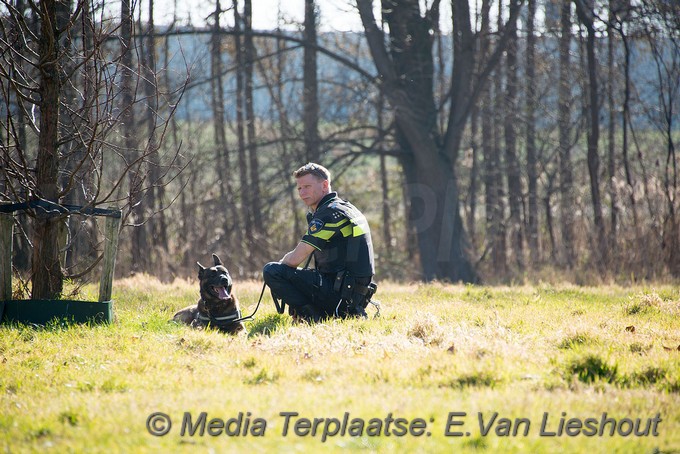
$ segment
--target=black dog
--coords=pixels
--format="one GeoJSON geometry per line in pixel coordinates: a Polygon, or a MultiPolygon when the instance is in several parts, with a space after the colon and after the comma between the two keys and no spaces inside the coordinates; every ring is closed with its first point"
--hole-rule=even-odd
{"type": "Polygon", "coordinates": [[[198,328],[213,327],[230,334],[235,334],[244,329],[243,323],[239,320],[241,316],[238,300],[232,292],[232,280],[227,270],[223,265],[220,259],[216,254],[212,254],[214,262],[214,267],[207,268],[198,263],[199,269],[198,276],[200,283],[200,294],[201,298],[196,305],[189,306],[179,311],[174,315],[173,320],[198,328]]]}

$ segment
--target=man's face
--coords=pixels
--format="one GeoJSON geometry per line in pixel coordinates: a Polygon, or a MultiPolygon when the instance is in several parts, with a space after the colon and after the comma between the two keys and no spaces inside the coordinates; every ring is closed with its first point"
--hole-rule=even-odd
{"type": "Polygon", "coordinates": [[[311,209],[315,209],[322,198],[329,193],[329,185],[328,181],[311,174],[308,174],[296,179],[298,192],[299,196],[306,206],[310,207],[311,209]]]}

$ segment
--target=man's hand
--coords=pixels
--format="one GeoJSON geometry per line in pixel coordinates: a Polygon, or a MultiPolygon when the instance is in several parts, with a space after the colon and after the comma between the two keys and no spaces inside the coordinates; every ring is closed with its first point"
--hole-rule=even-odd
{"type": "Polygon", "coordinates": [[[296,268],[314,251],[314,247],[307,243],[299,242],[295,249],[285,254],[283,258],[281,259],[281,263],[291,267],[296,268]]]}

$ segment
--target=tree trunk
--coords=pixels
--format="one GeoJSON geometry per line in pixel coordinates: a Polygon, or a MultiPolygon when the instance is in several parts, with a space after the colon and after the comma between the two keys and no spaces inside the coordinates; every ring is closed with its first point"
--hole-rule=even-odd
{"type": "Polygon", "coordinates": [[[526,133],[527,173],[528,203],[527,235],[531,264],[535,267],[540,259],[539,248],[538,217],[538,196],[537,191],[538,169],[538,161],[536,143],[536,83],[535,60],[536,41],[535,28],[536,0],[528,0],[527,35],[526,65],[526,122],[527,126],[526,133]]]}
{"type": "Polygon", "coordinates": [[[230,233],[234,227],[238,225],[238,213],[234,205],[232,194],[230,172],[230,153],[225,132],[226,122],[224,107],[225,100],[222,62],[221,15],[221,2],[217,0],[214,15],[213,33],[211,39],[211,103],[213,114],[213,126],[215,145],[215,168],[217,172],[220,199],[219,206],[223,207],[228,214],[225,218],[223,227],[227,242],[231,238],[230,233]]]}
{"type": "MultiPolygon", "coordinates": [[[[480,97],[481,111],[481,146],[484,160],[483,179],[485,190],[486,240],[496,275],[503,276],[507,271],[506,242],[505,237],[503,191],[500,153],[495,143],[495,123],[496,112],[494,98],[492,91],[498,87],[490,83],[482,92],[480,97]]],[[[489,38],[490,34],[490,1],[486,0],[482,3],[481,15],[480,52],[482,60],[487,59],[491,45],[489,38]]],[[[495,70],[492,78],[498,78],[498,69],[495,70]]]]}
{"type": "Polygon", "coordinates": [[[570,111],[572,74],[569,55],[571,39],[571,10],[569,1],[564,1],[561,10],[561,35],[559,41],[559,75],[558,98],[559,156],[560,178],[560,191],[561,197],[560,204],[562,239],[562,249],[567,267],[572,268],[574,264],[574,212],[575,206],[574,201],[570,137],[571,109],[570,111]]]}
{"type": "Polygon", "coordinates": [[[304,139],[306,158],[308,162],[316,161],[320,154],[318,128],[319,107],[318,102],[317,57],[316,47],[317,43],[317,28],[315,0],[305,0],[304,33],[304,39],[307,44],[304,48],[303,75],[303,99],[304,139]]]}
{"type": "Polygon", "coordinates": [[[254,68],[255,50],[252,31],[252,0],[244,0],[244,51],[245,100],[248,146],[248,153],[250,180],[249,194],[250,192],[249,208],[252,212],[253,223],[252,227],[256,235],[257,243],[252,245],[256,252],[266,237],[265,225],[262,215],[262,204],[260,186],[260,174],[257,153],[256,128],[256,120],[254,110],[254,68]]]}
{"type": "MultiPolygon", "coordinates": [[[[409,222],[415,227],[423,276],[425,280],[440,279],[473,282],[479,279],[469,259],[469,248],[461,216],[455,166],[467,120],[490,72],[497,62],[503,49],[500,45],[482,68],[473,85],[475,65],[475,39],[470,21],[468,0],[456,0],[453,4],[454,65],[451,76],[451,99],[444,137],[438,133],[437,109],[434,102],[433,75],[433,23],[438,17],[439,1],[433,2],[429,10],[421,17],[419,0],[383,0],[382,10],[390,31],[390,54],[386,49],[383,33],[376,25],[370,0],[356,0],[372,57],[382,81],[382,89],[393,109],[398,140],[404,153],[401,160],[411,204],[409,222]]],[[[509,24],[513,28],[519,11],[515,8],[510,14],[509,24]]]]}
{"type": "Polygon", "coordinates": [[[136,132],[134,109],[133,76],[133,13],[131,0],[121,0],[121,7],[121,59],[123,67],[121,79],[122,91],[122,104],[120,108],[123,113],[122,118],[121,133],[124,138],[124,142],[128,163],[134,163],[129,173],[129,184],[128,193],[131,216],[133,226],[132,231],[130,258],[132,272],[142,272],[148,270],[148,254],[143,252],[148,250],[148,241],[146,227],[143,223],[144,219],[142,200],[143,173],[141,169],[143,162],[138,160],[139,154],[136,132]]]}
{"type": "Polygon", "coordinates": [[[545,196],[543,200],[544,204],[544,208],[546,215],[546,228],[549,236],[551,253],[550,256],[553,257],[553,263],[556,263],[555,259],[559,253],[556,240],[552,211],[552,204],[551,199],[553,192],[554,194],[555,173],[547,173],[547,180],[545,196]]]}
{"type": "Polygon", "coordinates": [[[608,248],[614,256],[610,257],[612,265],[617,263],[616,256],[618,232],[618,214],[616,182],[616,115],[617,117],[615,98],[616,75],[619,69],[615,67],[614,36],[612,25],[615,18],[611,10],[614,2],[619,0],[610,0],[610,9],[609,22],[607,30],[608,34],[607,40],[608,44],[607,72],[608,84],[608,89],[607,93],[609,117],[608,134],[608,157],[607,166],[608,188],[610,203],[610,223],[608,248]]]}
{"type": "Polygon", "coordinates": [[[383,1],[383,10],[391,31],[392,62],[383,45],[382,34],[377,27],[371,9],[371,2],[359,0],[358,4],[373,57],[386,85],[384,91],[395,111],[396,126],[401,147],[408,152],[401,160],[411,205],[409,222],[415,225],[423,276],[426,280],[441,279],[472,281],[477,279],[463,248],[464,234],[460,217],[457,186],[451,163],[437,144],[436,117],[433,95],[432,39],[429,33],[430,25],[427,19],[420,16],[417,1],[383,1]]]}
{"type": "MultiPolygon", "coordinates": [[[[248,191],[249,186],[248,175],[248,165],[245,134],[244,119],[245,104],[244,99],[244,66],[245,68],[244,57],[243,38],[241,34],[243,22],[242,18],[238,10],[238,0],[233,0],[234,20],[234,34],[236,58],[236,112],[237,128],[238,150],[238,165],[239,171],[241,214],[242,223],[246,226],[253,225],[252,210],[250,209],[248,191]]],[[[246,228],[244,232],[245,239],[247,244],[254,244],[254,237],[252,229],[246,228]]],[[[250,248],[246,247],[244,257],[249,258],[251,253],[250,248]]]]}
{"type": "Polygon", "coordinates": [[[640,227],[635,194],[635,182],[634,182],[629,159],[629,142],[628,138],[629,128],[629,119],[631,91],[630,62],[631,53],[628,39],[623,30],[620,33],[624,47],[624,97],[622,109],[622,158],[626,179],[633,218],[633,225],[636,241],[640,238],[639,227],[640,227]]]}
{"type": "Polygon", "coordinates": [[[471,114],[470,121],[470,146],[472,162],[470,172],[470,179],[468,195],[468,208],[469,214],[466,227],[473,249],[476,249],[476,216],[479,182],[479,157],[480,153],[478,144],[479,114],[479,109],[475,106],[471,114]]]}
{"type": "MultiPolygon", "coordinates": [[[[36,166],[37,195],[42,199],[58,203],[58,191],[59,153],[58,145],[59,135],[59,108],[61,88],[59,58],[61,50],[59,46],[60,38],[57,23],[57,14],[58,2],[54,0],[45,0],[40,3],[40,19],[41,17],[39,52],[40,60],[40,81],[39,92],[40,128],[36,166]]],[[[59,299],[63,289],[63,276],[60,261],[58,239],[59,225],[62,220],[58,217],[46,215],[37,210],[33,241],[34,245],[32,267],[32,299],[59,299]]]]}
{"type": "MultiPolygon", "coordinates": [[[[382,208],[383,240],[386,246],[386,251],[389,258],[393,249],[392,241],[391,218],[391,214],[389,200],[389,191],[387,171],[386,160],[385,154],[380,154],[380,168],[382,196],[382,208]]],[[[378,103],[376,111],[377,116],[378,134],[385,134],[383,122],[384,110],[384,96],[381,92],[378,97],[378,103]]],[[[382,140],[379,146],[383,151],[383,144],[382,140]]]]}
{"type": "Polygon", "coordinates": [[[606,241],[599,182],[599,158],[598,149],[600,129],[599,122],[599,93],[597,75],[597,64],[595,50],[596,33],[593,24],[592,13],[582,4],[582,0],[575,0],[576,8],[580,20],[587,30],[587,39],[586,44],[588,76],[588,96],[589,126],[587,143],[587,159],[590,182],[591,198],[593,207],[597,246],[597,260],[601,267],[608,263],[608,254],[606,241]]]}
{"type": "MultiPolygon", "coordinates": [[[[517,133],[516,128],[519,123],[517,112],[517,34],[513,31],[509,36],[506,58],[506,78],[504,130],[508,186],[508,196],[510,212],[510,238],[513,250],[515,262],[521,272],[524,268],[524,256],[522,224],[522,193],[519,162],[517,155],[517,133]]],[[[514,3],[518,0],[510,0],[514,3]]]]}
{"type": "Polygon", "coordinates": [[[157,133],[157,124],[158,100],[156,94],[158,90],[156,47],[156,31],[154,21],[154,0],[148,0],[148,15],[147,34],[145,42],[147,47],[142,54],[144,58],[143,64],[145,73],[144,90],[146,100],[145,107],[145,120],[148,133],[147,146],[150,187],[145,196],[145,207],[148,214],[149,224],[148,228],[152,259],[150,261],[155,268],[154,273],[162,277],[167,266],[165,259],[167,255],[168,247],[167,226],[164,207],[165,187],[161,174],[158,138],[157,133]]]}

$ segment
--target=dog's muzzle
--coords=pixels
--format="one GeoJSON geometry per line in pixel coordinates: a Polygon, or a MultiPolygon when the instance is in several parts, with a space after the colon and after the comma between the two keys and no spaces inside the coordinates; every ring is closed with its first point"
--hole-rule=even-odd
{"type": "Polygon", "coordinates": [[[217,296],[220,300],[226,300],[230,298],[230,294],[228,290],[228,287],[224,286],[212,286],[213,291],[217,296]]]}

